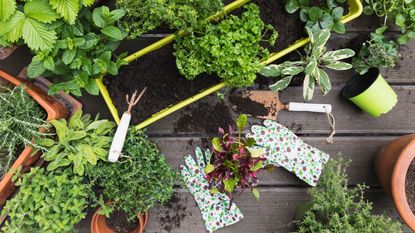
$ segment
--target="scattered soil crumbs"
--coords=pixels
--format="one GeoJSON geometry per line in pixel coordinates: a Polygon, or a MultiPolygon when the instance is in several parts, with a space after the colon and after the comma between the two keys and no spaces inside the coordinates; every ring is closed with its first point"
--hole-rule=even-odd
{"type": "Polygon", "coordinates": [[[176,228],[180,228],[182,222],[186,216],[186,208],[185,202],[186,204],[188,200],[188,196],[183,200],[181,200],[177,193],[173,193],[172,197],[168,204],[167,203],[167,208],[163,214],[162,207],[156,207],[158,208],[157,212],[160,213],[159,221],[161,225],[161,228],[166,232],[170,232],[174,229],[176,228]]]}
{"type": "Polygon", "coordinates": [[[253,116],[267,116],[269,111],[268,110],[263,104],[254,101],[247,97],[242,97],[243,93],[239,92],[237,93],[232,94],[229,96],[229,100],[232,105],[232,109],[236,112],[240,114],[247,114],[253,116]]]}
{"type": "Polygon", "coordinates": [[[109,228],[111,228],[114,232],[119,233],[130,233],[135,229],[138,227],[138,219],[135,219],[132,223],[128,222],[128,220],[127,216],[124,212],[120,211],[114,211],[110,216],[110,218],[106,218],[106,222],[109,228]]]}
{"type": "Polygon", "coordinates": [[[406,195],[408,203],[413,213],[415,213],[415,160],[413,160],[410,165],[406,176],[405,187],[406,191],[406,195]]]}
{"type": "Polygon", "coordinates": [[[127,93],[131,96],[136,89],[139,93],[147,86],[147,90],[137,105],[133,108],[132,115],[132,124],[137,124],[150,117],[154,114],[168,107],[196,94],[205,89],[219,82],[217,77],[202,74],[193,80],[188,80],[181,76],[176,66],[175,58],[171,44],[145,55],[126,66],[121,68],[117,77],[107,75],[104,80],[105,84],[108,88],[109,93],[114,103],[120,114],[127,109],[127,105],[125,97],[127,93]]]}
{"type": "Polygon", "coordinates": [[[209,134],[218,132],[218,127],[226,128],[227,129],[229,125],[234,125],[234,121],[228,107],[223,103],[218,103],[213,106],[208,103],[200,102],[192,107],[188,107],[184,110],[188,111],[188,113],[183,115],[175,124],[175,132],[180,133],[205,133],[209,134]]]}

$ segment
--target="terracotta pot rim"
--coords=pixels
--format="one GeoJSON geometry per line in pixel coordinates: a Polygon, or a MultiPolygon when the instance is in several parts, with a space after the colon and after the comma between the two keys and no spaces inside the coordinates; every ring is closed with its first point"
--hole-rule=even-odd
{"type": "Polygon", "coordinates": [[[391,183],[391,195],[394,201],[396,208],[404,221],[411,229],[415,229],[415,216],[410,207],[406,195],[406,190],[405,185],[407,172],[411,163],[415,158],[415,139],[412,139],[404,148],[401,152],[396,163],[392,174],[391,183]],[[405,221],[405,219],[411,219],[414,221],[405,221]]]}

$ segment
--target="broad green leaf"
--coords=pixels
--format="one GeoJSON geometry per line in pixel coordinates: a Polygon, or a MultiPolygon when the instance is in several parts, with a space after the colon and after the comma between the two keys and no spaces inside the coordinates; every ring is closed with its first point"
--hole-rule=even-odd
{"type": "Polygon", "coordinates": [[[240,131],[244,128],[246,127],[248,120],[248,118],[246,114],[242,114],[238,116],[237,121],[237,126],[240,131]]]}
{"type": "Polygon", "coordinates": [[[315,36],[312,30],[310,29],[312,28],[306,27],[305,26],[308,35],[310,39],[310,41],[313,45],[315,42],[315,36]]]}
{"type": "Polygon", "coordinates": [[[340,21],[336,22],[335,22],[333,26],[333,31],[335,31],[337,33],[341,34],[345,34],[346,32],[346,28],[344,24],[340,21]]]}
{"type": "Polygon", "coordinates": [[[95,25],[100,28],[103,28],[107,26],[107,23],[105,19],[102,15],[102,9],[103,11],[105,7],[101,7],[99,8],[95,8],[92,14],[92,18],[95,25]]]}
{"type": "Polygon", "coordinates": [[[0,0],[0,22],[6,21],[7,20],[15,13],[16,9],[16,0],[0,0]]]}
{"type": "Polygon", "coordinates": [[[56,36],[56,32],[54,31],[47,30],[47,29],[44,24],[33,19],[29,18],[28,17],[25,21],[23,28],[22,35],[22,36],[26,44],[33,50],[47,50],[51,49],[57,38],[56,36]]]}
{"type": "Polygon", "coordinates": [[[213,147],[216,151],[221,152],[223,151],[220,140],[218,137],[216,137],[212,139],[212,143],[213,147]]]}
{"type": "Polygon", "coordinates": [[[212,164],[207,164],[205,168],[205,174],[208,174],[214,171],[215,170],[215,166],[212,164]]]}
{"type": "Polygon", "coordinates": [[[264,76],[267,77],[279,77],[281,75],[281,71],[284,67],[282,65],[278,64],[272,64],[262,68],[259,73],[264,76]]]}
{"type": "Polygon", "coordinates": [[[115,22],[122,18],[126,13],[126,10],[123,8],[119,8],[121,9],[116,9],[112,11],[111,12],[111,22],[115,22]]]}
{"type": "MultiPolygon", "coordinates": [[[[42,156],[46,161],[50,161],[54,160],[59,153],[60,147],[59,145],[55,145],[55,146],[50,147],[47,152],[45,152],[42,156]]],[[[45,144],[44,146],[46,146],[45,144]]]]}
{"type": "Polygon", "coordinates": [[[347,70],[352,68],[353,66],[351,64],[344,62],[337,62],[324,66],[330,69],[341,71],[342,70],[347,70]]]}
{"type": "Polygon", "coordinates": [[[311,21],[317,21],[323,14],[323,10],[318,7],[312,7],[308,10],[308,14],[311,21]]]}
{"type": "Polygon", "coordinates": [[[312,75],[315,71],[317,68],[317,60],[313,58],[311,58],[304,71],[306,73],[304,74],[312,75]]]}
{"type": "Polygon", "coordinates": [[[88,162],[92,165],[96,165],[97,163],[98,158],[96,154],[94,152],[93,148],[89,145],[83,145],[83,147],[81,151],[88,162]]]}
{"type": "Polygon", "coordinates": [[[96,0],[82,0],[82,4],[85,6],[87,6],[87,7],[92,5],[96,0]]]}
{"type": "Polygon", "coordinates": [[[302,66],[296,67],[298,66],[289,66],[291,67],[287,67],[283,69],[282,68],[281,74],[285,75],[294,76],[298,74],[299,74],[304,71],[304,68],[302,66]]]}
{"type": "Polygon", "coordinates": [[[101,29],[101,32],[111,38],[115,40],[122,40],[125,36],[123,32],[118,28],[114,26],[106,26],[105,28],[101,29]]]}
{"type": "Polygon", "coordinates": [[[66,136],[68,129],[66,124],[66,120],[65,119],[62,119],[58,120],[51,120],[50,122],[54,127],[59,140],[61,142],[66,140],[66,136]]]}
{"type": "Polygon", "coordinates": [[[313,45],[313,54],[317,56],[322,52],[324,47],[331,35],[330,30],[326,29],[323,29],[318,35],[315,40],[315,42],[313,45]]]}
{"type": "Polygon", "coordinates": [[[21,37],[24,23],[26,18],[24,14],[20,11],[16,11],[16,13],[6,22],[0,22],[0,36],[5,35],[7,34],[7,38],[9,42],[15,42],[21,37]]]}
{"type": "Polygon", "coordinates": [[[306,100],[311,100],[313,96],[314,88],[314,79],[310,79],[312,78],[308,75],[305,75],[304,81],[303,84],[303,98],[306,100]]]}
{"type": "Polygon", "coordinates": [[[402,29],[404,29],[405,28],[405,24],[406,20],[405,16],[400,13],[398,13],[395,18],[395,24],[401,28],[402,29]]]}
{"type": "Polygon", "coordinates": [[[257,188],[253,188],[252,191],[253,194],[256,199],[259,200],[260,196],[260,194],[257,188]]]}
{"type": "Polygon", "coordinates": [[[73,50],[65,50],[63,54],[62,55],[62,62],[66,65],[70,64],[73,60],[74,59],[76,54],[76,50],[75,49],[73,50]]]}
{"type": "Polygon", "coordinates": [[[93,79],[89,79],[87,83],[84,87],[87,92],[92,95],[98,95],[99,93],[99,89],[97,84],[95,80],[93,79]]]}
{"type": "Polygon", "coordinates": [[[69,23],[70,24],[74,24],[80,9],[79,2],[79,0],[49,0],[50,3],[53,9],[55,9],[58,14],[65,19],[65,21],[69,23]]]}
{"type": "Polygon", "coordinates": [[[42,61],[32,61],[29,65],[27,69],[27,74],[29,78],[36,78],[42,75],[46,70],[42,61]]]}
{"type": "Polygon", "coordinates": [[[356,54],[355,53],[353,50],[349,49],[338,49],[340,50],[330,51],[326,52],[321,58],[322,61],[329,62],[338,61],[352,57],[356,54]]]}
{"type": "Polygon", "coordinates": [[[52,147],[55,143],[56,142],[52,139],[48,138],[40,138],[36,140],[36,143],[41,146],[48,147],[52,147]]]}
{"type": "Polygon", "coordinates": [[[264,162],[260,161],[256,164],[254,164],[256,165],[252,167],[251,166],[250,171],[255,172],[262,168],[263,168],[263,163],[264,162]]]}
{"type": "Polygon", "coordinates": [[[234,179],[230,178],[228,179],[223,181],[223,182],[225,186],[226,187],[224,187],[226,191],[230,193],[233,192],[236,185],[234,179]]]}
{"type": "Polygon", "coordinates": [[[45,69],[52,71],[54,70],[55,66],[55,64],[52,57],[50,56],[48,56],[43,62],[43,66],[44,64],[45,69]]]}
{"type": "Polygon", "coordinates": [[[73,169],[74,173],[75,173],[81,176],[84,174],[84,164],[83,164],[81,159],[76,159],[72,162],[74,162],[74,166],[73,169]]]}
{"type": "Polygon", "coordinates": [[[37,20],[44,23],[49,23],[53,21],[54,21],[60,17],[52,8],[48,1],[49,0],[33,0],[29,2],[27,2],[24,6],[24,11],[27,17],[29,17],[37,20]]]}
{"type": "Polygon", "coordinates": [[[344,12],[344,11],[343,7],[337,7],[332,10],[332,14],[333,18],[338,19],[339,19],[343,16],[344,12]]]}
{"type": "Polygon", "coordinates": [[[67,141],[78,140],[83,138],[87,136],[87,133],[86,132],[81,130],[77,131],[75,131],[71,129],[67,132],[66,137],[66,139],[67,141]]]}
{"type": "Polygon", "coordinates": [[[332,86],[330,82],[329,77],[326,72],[322,69],[319,69],[320,77],[320,79],[319,84],[322,90],[324,95],[325,95],[331,90],[332,86]]]}
{"type": "Polygon", "coordinates": [[[275,92],[283,90],[289,85],[293,76],[288,76],[271,85],[269,87],[271,91],[275,92]]]}
{"type": "Polygon", "coordinates": [[[296,12],[296,11],[300,9],[300,5],[298,1],[296,0],[288,0],[286,4],[285,5],[285,9],[288,13],[292,14],[296,12]]]}

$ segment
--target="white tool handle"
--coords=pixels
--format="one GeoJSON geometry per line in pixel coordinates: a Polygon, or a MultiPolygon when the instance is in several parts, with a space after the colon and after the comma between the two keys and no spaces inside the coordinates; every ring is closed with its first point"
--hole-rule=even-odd
{"type": "Polygon", "coordinates": [[[123,146],[126,138],[131,118],[131,115],[127,113],[124,113],[121,119],[115,134],[111,145],[109,154],[108,159],[111,162],[116,162],[118,159],[122,151],[123,146]]]}
{"type": "Polygon", "coordinates": [[[320,104],[302,103],[301,103],[292,102],[288,103],[288,111],[299,111],[308,112],[327,113],[331,113],[332,111],[332,106],[329,104],[320,104]]]}

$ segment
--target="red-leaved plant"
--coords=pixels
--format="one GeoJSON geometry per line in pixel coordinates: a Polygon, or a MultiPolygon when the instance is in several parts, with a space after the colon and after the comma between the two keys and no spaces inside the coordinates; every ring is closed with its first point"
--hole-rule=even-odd
{"type": "Polygon", "coordinates": [[[264,162],[266,159],[264,156],[264,151],[259,149],[250,148],[255,145],[255,140],[252,138],[244,138],[241,136],[243,128],[245,128],[247,124],[247,116],[244,114],[239,116],[237,121],[238,135],[236,139],[233,135],[234,130],[230,125],[228,134],[221,128],[219,128],[220,137],[216,137],[212,139],[213,151],[211,159],[205,169],[206,178],[210,184],[210,188],[211,193],[218,193],[216,192],[226,193],[230,198],[232,203],[233,195],[235,189],[239,189],[241,193],[248,187],[256,198],[259,199],[259,193],[256,187],[258,183],[258,174],[263,168],[264,162]]]}

